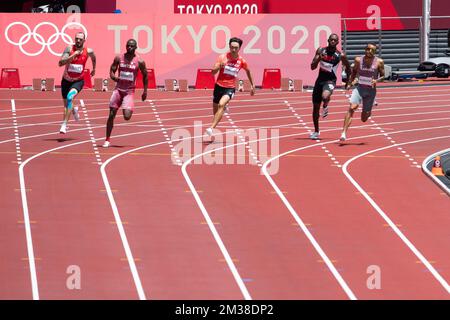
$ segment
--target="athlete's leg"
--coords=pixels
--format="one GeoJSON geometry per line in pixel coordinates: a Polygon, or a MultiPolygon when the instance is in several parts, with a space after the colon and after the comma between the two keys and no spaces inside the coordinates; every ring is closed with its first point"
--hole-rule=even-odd
{"type": "Polygon", "coordinates": [[[371,115],[371,111],[362,111],[361,116],[361,120],[362,122],[366,122],[369,118],[371,115]]]}
{"type": "Polygon", "coordinates": [[[129,121],[131,119],[133,112],[132,110],[128,109],[123,109],[123,114],[124,120],[129,121]]]}
{"type": "Polygon", "coordinates": [[[70,89],[66,97],[66,99],[64,99],[64,113],[63,122],[60,129],[60,133],[66,133],[67,129],[67,124],[71,115],[73,106],[73,101],[77,94],[78,94],[78,90],[74,88],[73,88],[71,89],[70,89]]]}
{"type": "Polygon", "coordinates": [[[316,82],[313,91],[312,96],[312,100],[313,106],[312,115],[314,126],[315,131],[311,134],[310,138],[313,139],[317,139],[319,135],[319,124],[320,112],[320,108],[322,101],[322,95],[323,85],[320,83],[316,82]]]}
{"type": "Polygon", "coordinates": [[[366,93],[366,96],[363,97],[363,109],[361,115],[361,120],[362,122],[366,122],[369,118],[371,116],[371,112],[374,104],[375,102],[376,91],[372,90],[371,90],[366,93]]]}
{"type": "Polygon", "coordinates": [[[324,90],[322,94],[323,108],[322,117],[325,118],[328,116],[328,105],[330,101],[331,97],[331,96],[333,92],[328,90],[324,90]]]}
{"type": "Polygon", "coordinates": [[[114,90],[112,94],[110,99],[109,110],[109,114],[106,126],[106,137],[105,142],[102,147],[109,147],[110,142],[110,138],[114,124],[114,120],[119,109],[122,103],[121,95],[120,94],[118,90],[114,90]]]}
{"type": "Polygon", "coordinates": [[[324,90],[322,94],[323,108],[327,107],[329,103],[331,98],[332,92],[327,90],[324,90]]]}
{"type": "Polygon", "coordinates": [[[110,138],[114,124],[114,120],[116,116],[118,109],[112,108],[110,108],[109,112],[109,116],[107,121],[106,132],[106,141],[109,141],[110,139],[110,138]]]}
{"type": "Polygon", "coordinates": [[[348,110],[344,120],[343,129],[340,140],[343,141],[347,140],[346,139],[347,131],[351,124],[354,113],[358,107],[358,104],[350,104],[350,108],[348,110]]]}
{"type": "Polygon", "coordinates": [[[231,99],[232,98],[228,95],[223,95],[220,100],[217,106],[217,111],[214,116],[213,122],[211,126],[211,128],[215,128],[221,120],[223,116],[225,108],[225,107],[231,99]]]}
{"type": "Polygon", "coordinates": [[[314,126],[314,131],[318,133],[319,131],[319,125],[320,111],[320,107],[321,103],[313,103],[313,110],[312,114],[314,126]]]}
{"type": "Polygon", "coordinates": [[[341,142],[346,140],[347,131],[351,124],[354,113],[362,101],[361,95],[360,94],[358,88],[355,88],[352,93],[350,100],[350,107],[345,117],[343,126],[343,130],[340,138],[341,142]]]}
{"type": "Polygon", "coordinates": [[[123,98],[122,104],[123,112],[123,116],[126,121],[129,121],[131,118],[133,113],[134,105],[134,93],[127,93],[123,98]]]}

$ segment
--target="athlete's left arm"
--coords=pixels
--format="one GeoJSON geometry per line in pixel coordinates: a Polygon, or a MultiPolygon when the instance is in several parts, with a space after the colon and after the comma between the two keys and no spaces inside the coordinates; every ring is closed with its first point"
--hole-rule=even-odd
{"type": "Polygon", "coordinates": [[[93,49],[89,48],[88,47],[87,52],[88,54],[91,59],[92,63],[92,67],[91,76],[93,76],[95,75],[96,65],[96,57],[94,52],[93,49]]]}
{"type": "Polygon", "coordinates": [[[385,80],[385,73],[384,62],[383,60],[379,58],[378,61],[378,67],[377,67],[379,75],[379,78],[373,80],[373,86],[375,87],[377,82],[381,82],[385,80]]]}
{"type": "Polygon", "coordinates": [[[143,76],[143,82],[144,90],[142,94],[142,101],[145,101],[147,97],[148,79],[148,75],[146,65],[144,60],[139,59],[139,64],[138,62],[139,68],[143,76]]]}
{"type": "Polygon", "coordinates": [[[251,86],[251,89],[250,94],[253,96],[255,94],[255,90],[254,83],[250,69],[248,69],[248,66],[245,70],[248,78],[250,82],[251,86]]]}

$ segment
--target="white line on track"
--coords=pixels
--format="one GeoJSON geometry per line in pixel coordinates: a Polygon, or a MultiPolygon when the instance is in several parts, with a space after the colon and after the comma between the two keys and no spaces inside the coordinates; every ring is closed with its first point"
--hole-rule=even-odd
{"type": "Polygon", "coordinates": [[[437,271],[432,265],[404,234],[400,230],[397,226],[389,217],[348,172],[348,167],[353,161],[373,153],[392,148],[416,143],[420,143],[439,139],[450,138],[450,135],[446,136],[442,136],[400,143],[368,151],[360,154],[348,160],[344,165],[342,169],[343,172],[347,178],[386,222],[393,230],[397,235],[407,246],[426,267],[440,284],[443,286],[446,291],[450,294],[450,286],[446,281],[437,271]]]}
{"type": "MultiPolygon", "coordinates": [[[[237,283],[240,288],[243,295],[246,299],[251,299],[241,277],[240,277],[234,264],[217,231],[208,214],[205,209],[202,213],[207,223],[209,228],[215,239],[237,283]]],[[[119,223],[121,223],[118,209],[116,204],[114,198],[107,176],[106,171],[106,166],[116,159],[127,154],[138,151],[143,149],[161,145],[168,143],[165,141],[155,143],[134,148],[115,155],[107,160],[101,167],[101,171],[103,180],[106,188],[108,197],[115,214],[118,218],[119,223]]],[[[185,138],[173,140],[173,142],[202,138],[204,136],[194,136],[185,138]]],[[[138,288],[140,285],[140,281],[136,270],[136,272],[134,276],[136,285],[138,288]]],[[[141,295],[145,298],[142,291],[141,295]]],[[[196,191],[191,189],[192,192],[196,191]]],[[[193,185],[189,185],[190,188],[193,185]]],[[[130,263],[133,261],[135,260],[131,260],[130,263]]],[[[184,164],[182,168],[183,171],[184,164]]]]}
{"type": "MultiPolygon", "coordinates": [[[[237,269],[216,228],[209,214],[199,196],[198,193],[189,176],[186,169],[189,164],[196,159],[204,155],[206,153],[202,153],[189,159],[183,164],[181,169],[184,177],[189,187],[191,192],[201,211],[207,223],[209,228],[213,235],[224,257],[229,268],[245,299],[246,300],[253,300],[244,282],[237,269]]],[[[239,143],[234,145],[246,144],[244,143],[239,143]]],[[[217,150],[216,148],[210,152],[217,150]]]]}
{"type": "MultiPolygon", "coordinates": [[[[290,101],[285,100],[284,102],[285,104],[293,114],[293,115],[299,122],[308,133],[312,133],[312,130],[308,127],[307,123],[304,122],[301,115],[300,115],[296,112],[295,108],[293,108],[289,102],[290,101]]],[[[342,167],[339,161],[336,159],[332,153],[326,146],[322,146],[322,149],[333,163],[332,167],[333,166],[340,168],[342,167]]],[[[320,138],[316,140],[319,142],[320,138]]]]}
{"type": "MultiPolygon", "coordinates": [[[[244,144],[249,154],[249,163],[251,164],[255,164],[261,168],[262,164],[257,155],[252,148],[250,143],[246,142],[245,136],[241,133],[242,130],[237,126],[229,114],[228,110],[230,110],[227,108],[224,114],[225,117],[230,124],[234,130],[236,134],[238,139],[242,142],[244,142],[244,144]]],[[[245,151],[244,152],[244,156],[246,156],[245,155],[245,151]]],[[[246,158],[244,157],[244,162],[246,158]]]]}
{"type": "MultiPolygon", "coordinates": [[[[196,201],[200,208],[204,217],[224,256],[235,278],[235,280],[238,284],[245,298],[249,300],[252,299],[236,268],[215,227],[194,186],[187,173],[187,166],[198,157],[208,153],[242,144],[242,143],[233,144],[211,150],[203,154],[200,154],[190,159],[183,164],[182,168],[182,172],[196,201]]],[[[102,167],[105,168],[112,160],[129,153],[158,145],[166,144],[166,141],[161,142],[132,149],[116,155],[106,161],[102,167]]],[[[437,128],[439,129],[444,127],[440,126],[439,127],[435,127],[423,129],[424,128],[399,131],[396,133],[404,132],[428,130],[437,128]]],[[[330,141],[332,142],[320,143],[300,148],[298,149],[305,149],[326,144],[333,143],[336,141],[330,141]]],[[[348,140],[352,139],[381,136],[381,133],[370,135],[351,138],[348,140]]],[[[298,133],[278,137],[281,138],[291,137],[306,134],[304,133],[298,133]]],[[[357,298],[349,291],[348,294],[350,299],[357,298]]],[[[176,141],[180,141],[188,139],[192,139],[200,137],[193,137],[175,140],[176,141]]],[[[112,192],[109,192],[110,201],[114,201],[112,192]]],[[[248,142],[253,142],[261,140],[269,140],[273,138],[267,138],[265,139],[260,139],[248,142]]],[[[109,183],[105,184],[107,189],[111,190],[109,183]]],[[[267,169],[268,161],[273,161],[273,157],[265,163],[267,169]]],[[[102,175],[107,182],[106,172],[102,175]]],[[[278,195],[283,198],[285,196],[281,193],[278,195]]],[[[301,218],[297,216],[296,220],[301,218]]],[[[335,131],[333,130],[324,130],[327,131],[335,131]]],[[[444,126],[447,128],[450,126],[444,126]]]]}
{"type": "Polygon", "coordinates": [[[105,169],[109,162],[113,160],[116,157],[112,157],[103,163],[100,168],[101,175],[104,183],[107,194],[113,213],[120,237],[124,248],[133,279],[140,300],[146,300],[145,292],[144,291],[139,275],[132,252],[123,226],[122,220],[113,195],[108,179],[106,174],[105,169]]]}
{"type": "Polygon", "coordinates": [[[164,125],[160,117],[152,100],[147,100],[151,105],[152,110],[155,117],[155,118],[160,125],[160,129],[171,151],[171,155],[175,160],[176,164],[180,166],[182,165],[182,159],[180,158],[173,145],[173,141],[169,138],[167,130],[164,126],[164,125]]]}
{"type": "Polygon", "coordinates": [[[26,236],[27,250],[29,265],[33,300],[39,300],[39,293],[37,277],[33,244],[32,238],[31,227],[29,216],[26,191],[23,170],[24,163],[21,162],[20,145],[20,139],[18,130],[17,125],[17,120],[15,119],[16,111],[15,101],[11,99],[11,109],[12,111],[16,129],[15,130],[15,135],[17,156],[19,167],[19,178],[21,197],[23,209],[24,223],[26,236]]]}
{"type": "MultiPolygon", "coordinates": [[[[416,100],[413,105],[409,102],[402,102],[394,103],[395,105],[402,104],[407,104],[407,107],[377,108],[377,114],[381,111],[385,111],[420,108],[421,109],[426,108],[430,108],[434,109],[437,107],[449,107],[450,105],[444,105],[425,107],[420,105],[414,106],[418,103],[425,103],[429,104],[430,100],[416,100]]],[[[233,106],[233,109],[239,109],[250,108],[254,107],[261,108],[261,106],[275,106],[280,104],[278,103],[274,104],[266,104],[244,105],[239,105],[233,106]]],[[[55,124],[59,125],[60,121],[57,121],[40,123],[28,124],[21,125],[20,127],[43,125],[55,124]]],[[[262,111],[244,112],[236,113],[234,114],[245,115],[243,114],[266,113],[274,112],[277,110],[264,110],[262,111]]],[[[59,113],[33,115],[30,115],[19,117],[22,118],[43,116],[54,115],[59,115],[59,113]]],[[[161,111],[160,114],[187,111],[189,110],[180,109],[182,110],[177,110],[161,111]]],[[[291,100],[291,103],[300,104],[306,103],[309,104],[309,102],[305,101],[301,101],[291,100]]],[[[310,107],[306,107],[304,108],[298,108],[294,111],[303,110],[310,110],[310,107]]],[[[447,102],[449,100],[436,100],[431,102],[447,102]]],[[[209,110],[209,108],[201,108],[199,109],[194,109],[200,111],[209,110]]],[[[333,109],[341,107],[341,105],[333,104],[333,109]]],[[[172,120],[183,119],[185,118],[174,118],[170,119],[167,119],[167,121],[172,120]]],[[[141,113],[136,116],[142,116],[151,113],[141,113]]],[[[103,119],[103,117],[95,117],[91,120],[103,119]]],[[[0,128],[0,130],[10,129],[10,127],[3,127],[5,128],[0,128]]],[[[195,118],[204,118],[205,116],[200,115],[195,118]]],[[[135,123],[152,122],[150,121],[142,121],[135,123]]],[[[136,109],[145,108],[145,106],[140,107],[136,107],[136,109]]],[[[10,118],[1,118],[5,120],[10,120],[10,118]]],[[[100,111],[104,111],[102,110],[93,110],[93,112],[100,111]]],[[[438,113],[446,112],[448,111],[438,111],[438,113]]],[[[383,103],[383,105],[387,105],[391,103],[383,103]]],[[[346,113],[344,112],[338,112],[341,113],[346,113]]],[[[435,112],[429,112],[432,113],[437,113],[435,112]]]]}
{"type": "MultiPolygon", "coordinates": [[[[392,144],[396,144],[396,141],[391,137],[389,133],[382,129],[382,127],[377,124],[372,118],[369,118],[371,123],[375,126],[375,129],[379,130],[388,141],[392,144]]],[[[413,166],[417,168],[421,168],[421,167],[415,159],[406,152],[403,148],[399,146],[397,148],[403,156],[411,162],[413,166]]]]}
{"type": "MultiPolygon", "coordinates": [[[[314,239],[313,237],[295,210],[285,196],[281,191],[278,186],[267,171],[267,167],[271,162],[289,154],[300,151],[315,147],[331,144],[338,142],[338,140],[333,140],[333,141],[317,143],[312,145],[301,147],[287,151],[278,155],[267,160],[263,165],[262,171],[266,178],[274,189],[293,217],[300,226],[303,232],[307,232],[306,234],[308,238],[314,239]]],[[[334,267],[331,261],[325,256],[321,257],[326,263],[330,270],[336,278],[351,300],[354,296],[351,290],[347,292],[348,287],[342,278],[334,267]]],[[[450,127],[450,126],[439,126],[437,127],[433,127],[423,128],[404,130],[393,132],[390,134],[422,131],[446,128],[450,127]]],[[[357,139],[374,137],[381,136],[381,132],[376,134],[354,137],[346,140],[352,140],[357,139]]],[[[324,251],[320,249],[319,254],[324,251]]],[[[318,248],[315,247],[317,251],[318,248]]]]}
{"type": "Polygon", "coordinates": [[[22,159],[20,143],[19,128],[16,115],[16,110],[15,101],[13,98],[11,101],[11,109],[13,122],[14,136],[16,152],[17,163],[20,165],[22,163],[22,159]]]}
{"type": "Polygon", "coordinates": [[[81,99],[80,98],[80,103],[84,116],[84,120],[86,124],[87,128],[93,148],[96,159],[98,165],[102,165],[101,155],[99,152],[95,137],[93,133],[91,124],[89,118],[88,111],[83,100],[81,99]]]}
{"type": "MultiPolygon", "coordinates": [[[[25,181],[23,175],[24,166],[32,160],[44,154],[61,149],[84,143],[91,141],[92,140],[83,141],[67,145],[56,148],[50,149],[35,155],[26,160],[26,162],[22,163],[19,169],[19,173],[21,177],[21,187],[22,203],[24,210],[24,215],[28,217],[28,209],[25,191],[25,181]]],[[[37,280],[33,280],[33,279],[37,279],[35,275],[34,278],[32,270],[36,268],[30,268],[32,274],[33,293],[35,291],[34,297],[38,297],[37,284],[37,280]]],[[[28,246],[30,265],[34,265],[34,259],[33,248],[32,246],[28,246]]],[[[148,130],[141,132],[137,132],[129,134],[119,135],[124,137],[133,135],[144,134],[150,132],[156,132],[160,130],[148,130]]],[[[39,137],[53,134],[55,133],[50,133],[44,134],[20,138],[23,139],[27,139],[39,137]]],[[[27,232],[27,238],[31,239],[31,231],[30,228],[27,232]]],[[[427,121],[440,120],[438,119],[430,119],[426,120],[420,120],[421,121],[427,121]]],[[[296,136],[300,134],[292,134],[283,137],[296,136]]],[[[415,122],[417,121],[406,121],[409,123],[415,122]]],[[[30,220],[25,217],[25,222],[30,220]]],[[[5,141],[1,141],[0,143],[6,142],[5,141]]],[[[395,123],[401,123],[400,121],[395,123]]],[[[83,128],[78,130],[84,130],[83,128]]]]}

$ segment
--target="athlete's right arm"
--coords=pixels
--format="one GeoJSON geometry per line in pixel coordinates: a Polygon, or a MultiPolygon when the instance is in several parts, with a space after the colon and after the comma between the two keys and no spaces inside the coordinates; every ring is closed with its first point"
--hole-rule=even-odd
{"type": "Polygon", "coordinates": [[[215,75],[218,71],[219,73],[219,70],[225,66],[225,62],[222,60],[224,59],[223,56],[219,56],[218,60],[217,60],[212,69],[212,74],[215,75]]]}
{"type": "Polygon", "coordinates": [[[311,66],[311,70],[315,70],[317,67],[321,59],[322,50],[323,49],[319,47],[316,51],[316,53],[312,61],[311,66]]]}
{"type": "Polygon", "coordinates": [[[64,51],[58,64],[59,64],[60,67],[69,63],[76,57],[81,54],[81,51],[78,50],[76,51],[71,55],[70,54],[71,49],[68,45],[64,51]]]}
{"type": "Polygon", "coordinates": [[[117,70],[120,63],[120,57],[118,56],[116,56],[113,61],[113,62],[110,67],[110,77],[113,81],[117,82],[119,79],[115,74],[117,70]]]}
{"type": "Polygon", "coordinates": [[[356,57],[354,63],[354,67],[353,65],[352,72],[350,78],[347,83],[346,88],[347,89],[351,86],[355,85],[356,84],[355,80],[357,76],[360,65],[360,57],[356,57]]]}

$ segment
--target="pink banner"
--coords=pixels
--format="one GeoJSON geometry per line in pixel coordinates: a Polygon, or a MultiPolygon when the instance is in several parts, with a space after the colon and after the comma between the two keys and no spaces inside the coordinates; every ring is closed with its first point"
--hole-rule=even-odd
{"type": "MultiPolygon", "coordinates": [[[[110,65],[115,55],[125,51],[125,43],[130,38],[135,38],[138,42],[138,52],[146,62],[148,68],[154,68],[158,85],[163,85],[166,78],[187,79],[189,84],[193,86],[198,68],[211,68],[218,55],[228,51],[228,39],[236,35],[244,40],[240,53],[248,62],[257,85],[261,85],[264,68],[280,68],[283,77],[303,80],[305,84],[312,84],[318,72],[310,70],[310,63],[317,47],[326,45],[326,39],[331,32],[340,34],[340,16],[335,14],[319,15],[288,14],[284,15],[182,15],[176,14],[154,15],[120,14],[116,15],[104,14],[86,14],[69,16],[62,14],[43,15],[39,14],[0,14],[1,37],[0,42],[2,50],[1,67],[19,68],[22,84],[31,84],[33,78],[55,78],[58,83],[64,70],[57,65],[59,57],[67,43],[73,39],[75,33],[81,30],[87,33],[86,46],[93,49],[97,57],[97,70],[96,77],[108,78],[110,65]]],[[[241,72],[240,77],[246,78],[245,72],[241,72]]]]}

